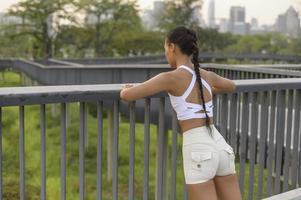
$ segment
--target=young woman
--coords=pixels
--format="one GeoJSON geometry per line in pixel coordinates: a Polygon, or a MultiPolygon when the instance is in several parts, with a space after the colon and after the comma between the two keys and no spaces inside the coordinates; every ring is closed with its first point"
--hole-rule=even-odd
{"type": "Polygon", "coordinates": [[[178,27],[171,31],[166,38],[164,46],[167,60],[169,64],[174,70],[161,73],[150,79],[142,83],[135,86],[126,84],[121,91],[120,96],[122,100],[127,101],[135,100],[164,91],[168,93],[172,105],[177,114],[178,121],[183,135],[183,143],[182,147],[184,174],[190,200],[242,200],[235,169],[235,155],[232,148],[215,127],[213,123],[213,114],[212,95],[216,93],[223,93],[235,91],[235,86],[234,82],[215,73],[201,69],[198,60],[199,52],[196,33],[192,30],[182,27],[178,27]]]}

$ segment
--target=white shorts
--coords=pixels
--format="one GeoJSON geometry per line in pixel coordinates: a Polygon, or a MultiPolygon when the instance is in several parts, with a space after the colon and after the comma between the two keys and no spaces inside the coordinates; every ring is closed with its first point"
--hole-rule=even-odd
{"type": "Polygon", "coordinates": [[[215,126],[211,124],[213,139],[210,133],[206,126],[197,127],[188,130],[183,133],[183,144],[182,148],[183,158],[183,163],[185,180],[186,184],[195,184],[205,182],[217,176],[223,176],[236,173],[235,168],[235,155],[232,147],[226,142],[224,138],[220,133],[215,127],[215,126]]]}

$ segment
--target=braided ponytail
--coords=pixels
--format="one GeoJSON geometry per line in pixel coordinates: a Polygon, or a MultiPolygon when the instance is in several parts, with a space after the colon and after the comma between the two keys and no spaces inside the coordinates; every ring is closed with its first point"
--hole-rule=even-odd
{"type": "Polygon", "coordinates": [[[207,113],[205,103],[204,94],[203,90],[202,83],[200,75],[200,71],[199,68],[200,68],[198,56],[199,56],[199,51],[197,46],[195,43],[194,47],[195,46],[194,52],[193,54],[192,61],[194,65],[194,69],[196,74],[197,80],[199,84],[201,94],[202,104],[206,117],[206,125],[208,129],[209,127],[210,133],[212,133],[212,128],[210,126],[210,119],[207,113]]]}

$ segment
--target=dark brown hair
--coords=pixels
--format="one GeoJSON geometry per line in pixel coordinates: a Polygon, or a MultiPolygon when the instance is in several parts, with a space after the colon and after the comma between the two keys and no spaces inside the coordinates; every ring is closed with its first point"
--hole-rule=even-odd
{"type": "Polygon", "coordinates": [[[210,119],[208,115],[206,110],[204,96],[201,78],[200,76],[200,72],[199,67],[200,69],[199,58],[199,54],[198,41],[196,32],[190,29],[181,26],[174,29],[167,35],[167,42],[176,44],[180,49],[183,54],[190,56],[192,55],[192,61],[194,65],[194,69],[196,74],[198,83],[199,83],[203,108],[205,112],[206,118],[206,125],[210,130],[210,134],[212,130],[210,126],[210,119]]]}

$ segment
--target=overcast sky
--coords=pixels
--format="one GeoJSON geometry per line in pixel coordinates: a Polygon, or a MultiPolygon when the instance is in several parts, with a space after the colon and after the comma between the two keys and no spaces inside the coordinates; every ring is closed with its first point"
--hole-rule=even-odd
{"type": "MultiPolygon", "coordinates": [[[[223,18],[229,18],[229,10],[231,6],[236,5],[245,6],[246,8],[247,21],[254,17],[258,19],[260,24],[274,24],[275,21],[278,15],[279,14],[283,13],[287,10],[290,5],[292,5],[297,8],[298,4],[297,5],[298,0],[215,0],[216,8],[216,19],[223,18]]],[[[0,11],[4,11],[11,5],[19,1],[20,0],[0,0],[0,11]]],[[[152,5],[155,0],[138,0],[139,4],[140,4],[141,8],[152,8],[152,5]]],[[[208,5],[211,0],[204,0],[204,3],[202,11],[203,17],[207,23],[208,11],[208,5]]]]}
{"type": "MultiPolygon", "coordinates": [[[[216,10],[216,19],[223,18],[229,18],[229,13],[230,7],[235,5],[241,6],[245,6],[246,8],[247,21],[254,17],[258,19],[260,24],[274,24],[276,19],[278,15],[284,13],[288,9],[290,5],[292,5],[297,8],[298,4],[297,5],[298,0],[215,0],[216,10]]],[[[202,15],[206,22],[208,17],[208,5],[211,0],[204,0],[204,4],[202,10],[202,15]]],[[[143,8],[152,8],[152,5],[155,0],[137,0],[143,8]]]]}

